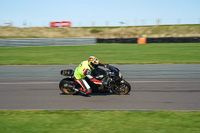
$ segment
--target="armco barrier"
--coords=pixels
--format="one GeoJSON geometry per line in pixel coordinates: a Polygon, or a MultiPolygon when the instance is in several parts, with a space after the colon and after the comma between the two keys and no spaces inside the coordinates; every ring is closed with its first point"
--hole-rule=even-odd
{"type": "Polygon", "coordinates": [[[176,37],[178,38],[169,37],[167,38],[147,38],[147,43],[199,43],[200,41],[200,37],[178,37],[180,38],[176,37]]]}
{"type": "Polygon", "coordinates": [[[123,39],[117,38],[113,39],[97,39],[97,43],[137,43],[137,38],[125,38],[123,39]]]}
{"type": "MultiPolygon", "coordinates": [[[[146,38],[146,43],[200,43],[200,37],[168,37],[166,38],[146,38]]],[[[115,39],[97,39],[97,43],[137,43],[138,38],[123,38],[121,39],[117,38],[115,39]]]]}
{"type": "Polygon", "coordinates": [[[92,45],[96,44],[96,38],[35,38],[37,39],[33,38],[28,38],[26,39],[0,39],[0,47],[21,47],[25,46],[23,47],[32,46],[62,46],[79,45],[92,45]]]}

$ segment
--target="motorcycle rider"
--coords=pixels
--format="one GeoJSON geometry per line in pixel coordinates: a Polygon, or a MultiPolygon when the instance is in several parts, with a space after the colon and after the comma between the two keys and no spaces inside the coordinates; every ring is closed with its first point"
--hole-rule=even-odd
{"type": "Polygon", "coordinates": [[[99,80],[95,79],[92,75],[92,71],[96,69],[99,66],[103,66],[107,68],[108,65],[103,63],[99,62],[99,59],[97,57],[91,56],[90,56],[88,60],[81,62],[77,68],[76,68],[74,73],[75,77],[75,81],[80,84],[82,88],[80,90],[81,93],[85,95],[87,95],[91,93],[91,88],[85,79],[86,77],[92,82],[95,84],[103,85],[101,84],[103,83],[99,80]]]}

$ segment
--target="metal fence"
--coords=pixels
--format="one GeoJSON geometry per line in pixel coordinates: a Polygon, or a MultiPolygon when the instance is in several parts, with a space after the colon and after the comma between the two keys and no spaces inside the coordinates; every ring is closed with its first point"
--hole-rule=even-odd
{"type": "Polygon", "coordinates": [[[95,45],[96,43],[96,38],[35,38],[37,39],[33,38],[28,38],[26,39],[0,39],[0,47],[19,47],[36,46],[64,46],[81,45],[95,45]]]}
{"type": "MultiPolygon", "coordinates": [[[[122,19],[114,20],[110,20],[92,21],[76,21],[68,20],[72,22],[72,27],[96,27],[94,26],[99,27],[119,26],[140,26],[159,25],[168,25],[193,24],[200,24],[200,18],[198,17],[194,18],[171,18],[167,19],[161,18],[154,19],[140,18],[134,18],[126,20],[120,20],[122,19]]],[[[50,22],[46,21],[36,21],[38,22],[33,21],[25,20],[22,22],[19,21],[3,20],[1,18],[0,22],[0,26],[5,26],[24,27],[48,27],[50,26],[50,22]]]]}

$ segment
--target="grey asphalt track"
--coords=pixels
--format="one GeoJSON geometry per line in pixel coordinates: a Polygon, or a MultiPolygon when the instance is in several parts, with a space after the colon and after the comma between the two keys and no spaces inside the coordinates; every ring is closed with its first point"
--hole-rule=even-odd
{"type": "Polygon", "coordinates": [[[18,110],[29,109],[37,110],[43,109],[58,110],[62,109],[71,110],[87,109],[98,110],[200,110],[200,64],[169,64],[165,65],[114,65],[119,68],[127,81],[131,84],[132,90],[129,95],[100,94],[92,94],[91,97],[85,97],[79,94],[77,95],[62,95],[58,87],[59,81],[64,77],[59,74],[61,69],[75,68],[76,66],[72,65],[68,66],[61,65],[57,66],[56,65],[48,66],[0,66],[0,110],[18,110]]]}

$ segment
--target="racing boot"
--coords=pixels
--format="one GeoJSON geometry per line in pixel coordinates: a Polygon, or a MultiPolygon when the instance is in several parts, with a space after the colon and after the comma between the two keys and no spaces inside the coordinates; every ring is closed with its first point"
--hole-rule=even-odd
{"type": "Polygon", "coordinates": [[[91,90],[87,90],[89,91],[82,89],[84,88],[80,88],[80,93],[84,95],[85,96],[89,97],[89,95],[91,92],[91,90]]]}

